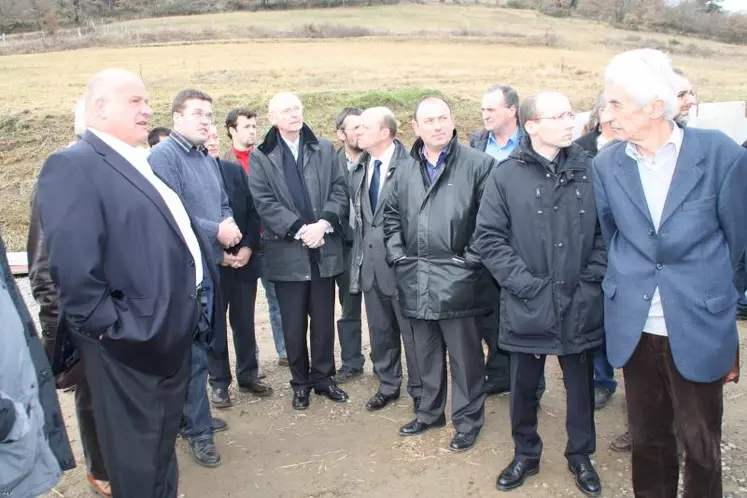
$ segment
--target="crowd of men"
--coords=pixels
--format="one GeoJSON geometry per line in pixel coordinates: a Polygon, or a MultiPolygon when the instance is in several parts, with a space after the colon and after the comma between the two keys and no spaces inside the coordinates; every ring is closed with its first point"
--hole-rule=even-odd
{"type": "Polygon", "coordinates": [[[744,304],[747,198],[747,151],[720,132],[687,128],[687,115],[696,100],[690,81],[659,51],[646,49],[619,54],[604,69],[604,86],[583,136],[574,142],[575,115],[568,97],[552,90],[522,99],[508,84],[489,87],[481,100],[484,129],[461,144],[448,101],[428,94],[415,105],[411,122],[417,139],[409,150],[398,138],[398,120],[388,107],[343,108],[335,123],[341,148],[316,135],[303,118],[304,104],[292,93],[274,94],[268,105],[269,132],[259,141],[257,113],[239,107],[224,119],[230,145],[222,155],[211,96],[201,90],[181,90],[172,101],[173,127],[148,129],[152,112],[144,82],[130,72],[108,68],[92,77],[78,106],[77,142],[47,158],[34,189],[28,251],[33,293],[39,304],[45,354],[3,258],[0,300],[5,348],[0,351],[0,493],[34,497],[55,485],[62,471],[74,466],[54,389],[73,387],[89,483],[101,496],[128,497],[177,497],[176,437],[183,437],[198,465],[217,467],[221,459],[212,434],[229,426],[210,411],[231,406],[227,325],[233,332],[237,389],[261,397],[274,395],[260,372],[254,322],[258,280],[264,286],[279,366],[289,367],[293,410],[308,409],[312,391],[334,402],[350,401],[341,385],[363,374],[361,305],[366,307],[373,371],[380,385],[365,403],[367,411],[381,410],[401,396],[404,353],[413,418],[398,430],[405,437],[445,426],[449,371],[451,382],[451,452],[467,451],[475,445],[485,421],[485,396],[510,392],[510,423],[515,451],[495,482],[500,491],[514,490],[539,471],[543,447],[537,428],[547,355],[558,358],[567,395],[567,465],[579,490],[590,497],[602,494],[602,482],[590,459],[596,448],[594,410],[605,407],[617,389],[613,368],[624,369],[629,431],[612,442],[615,450],[632,452],[632,481],[636,497],[676,498],[680,465],[684,461],[684,498],[722,497],[720,444],[724,381],[739,367],[736,310],[744,304]],[[336,328],[343,365],[334,361],[336,292],[343,311],[336,328]]]}

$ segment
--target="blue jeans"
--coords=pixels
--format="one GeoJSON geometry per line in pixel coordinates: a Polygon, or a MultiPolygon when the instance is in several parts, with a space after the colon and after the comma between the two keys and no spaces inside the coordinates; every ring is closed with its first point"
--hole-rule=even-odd
{"type": "Polygon", "coordinates": [[[595,388],[600,388],[608,390],[613,393],[616,391],[617,386],[617,382],[614,377],[614,369],[610,364],[607,357],[606,347],[603,343],[594,353],[594,384],[595,388]]]}
{"type": "Polygon", "coordinates": [[[271,327],[277,354],[279,358],[287,358],[280,312],[279,304],[276,296],[275,287],[273,283],[267,280],[266,276],[267,272],[267,268],[265,259],[263,253],[257,253],[253,256],[257,261],[258,269],[261,282],[264,289],[267,300],[271,327]]]}
{"type": "Polygon", "coordinates": [[[212,419],[207,391],[208,368],[207,349],[207,335],[210,328],[210,321],[214,300],[214,288],[209,274],[206,269],[202,286],[207,297],[207,304],[204,308],[191,345],[190,372],[185,405],[183,411],[181,426],[181,435],[191,444],[198,441],[213,440],[212,419]]]}

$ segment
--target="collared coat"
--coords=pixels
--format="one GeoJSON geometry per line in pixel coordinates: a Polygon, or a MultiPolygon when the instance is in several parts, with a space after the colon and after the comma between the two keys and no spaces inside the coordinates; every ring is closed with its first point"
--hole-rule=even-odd
{"type": "Polygon", "coordinates": [[[406,317],[425,320],[436,320],[485,315],[493,311],[490,276],[473,247],[474,228],[485,182],[496,161],[485,153],[459,144],[455,131],[444,163],[431,183],[420,155],[424,144],[420,139],[415,142],[411,154],[416,163],[415,167],[398,169],[384,207],[384,234],[388,263],[394,267],[399,299],[406,317]]]}
{"type": "Polygon", "coordinates": [[[560,151],[554,174],[532,149],[528,138],[524,138],[510,156],[497,167],[488,181],[478,216],[475,245],[482,261],[501,287],[499,346],[505,350],[524,353],[562,355],[577,354],[601,345],[603,338],[603,306],[601,282],[605,272],[606,262],[603,240],[596,214],[591,175],[591,156],[576,143],[560,151]]]}
{"type": "MultiPolygon", "coordinates": [[[[262,143],[251,152],[250,160],[252,165],[249,176],[249,185],[263,229],[262,238],[267,269],[267,278],[271,281],[309,281],[311,277],[311,263],[309,251],[295,236],[304,224],[301,214],[295,205],[286,181],[283,166],[282,138],[277,128],[273,126],[267,134],[262,143]]],[[[309,127],[304,123],[300,138],[303,154],[302,174],[315,218],[326,220],[334,230],[325,236],[325,243],[318,249],[319,273],[322,278],[332,278],[343,272],[344,264],[342,245],[342,223],[348,202],[347,183],[333,146],[329,140],[317,138],[309,127]]]]}

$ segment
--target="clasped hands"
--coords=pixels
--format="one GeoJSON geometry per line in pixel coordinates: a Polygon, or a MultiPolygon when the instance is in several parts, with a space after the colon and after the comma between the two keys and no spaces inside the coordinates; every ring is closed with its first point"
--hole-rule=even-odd
{"type": "Polygon", "coordinates": [[[313,249],[321,247],[324,243],[324,237],[327,231],[330,227],[330,225],[327,221],[322,219],[312,224],[305,225],[299,230],[298,234],[304,246],[313,249]]]}

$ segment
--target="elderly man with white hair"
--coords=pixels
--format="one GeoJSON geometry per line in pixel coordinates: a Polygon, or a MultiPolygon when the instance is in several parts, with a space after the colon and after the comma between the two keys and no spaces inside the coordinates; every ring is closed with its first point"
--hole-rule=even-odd
{"type": "Polygon", "coordinates": [[[303,120],[303,105],[296,95],[279,92],[269,102],[269,119],[272,124],[262,143],[251,152],[250,189],[262,224],[268,280],[274,283],[279,304],[294,393],[292,405],[295,410],[308,409],[310,389],[336,402],[346,402],[349,396],[334,382],[334,337],[335,277],[344,271],[341,222],[349,202],[346,179],[331,142],[316,136],[303,120]],[[311,352],[307,348],[307,331],[309,319],[311,352]]]}
{"type": "Polygon", "coordinates": [[[733,283],[733,267],[744,254],[747,238],[744,222],[747,212],[747,153],[721,132],[678,127],[672,119],[678,113],[675,75],[667,56],[657,50],[645,49],[619,54],[605,69],[605,92],[615,138],[621,141],[604,149],[594,160],[594,183],[598,213],[608,253],[608,269],[604,281],[606,347],[611,365],[623,368],[627,398],[629,427],[632,443],[632,479],[636,497],[677,497],[679,466],[673,421],[681,428],[685,451],[684,498],[720,498],[722,494],[721,454],[720,449],[724,377],[734,365],[739,345],[735,316],[738,294],[733,283]]]}

